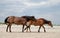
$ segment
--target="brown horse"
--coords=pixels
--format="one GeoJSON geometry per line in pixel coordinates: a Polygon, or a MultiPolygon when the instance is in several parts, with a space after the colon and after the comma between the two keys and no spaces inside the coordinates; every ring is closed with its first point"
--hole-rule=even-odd
{"type": "Polygon", "coordinates": [[[11,26],[12,24],[23,25],[22,30],[23,33],[24,31],[24,26],[28,26],[25,24],[30,20],[34,21],[35,19],[35,17],[33,16],[26,16],[18,17],[12,16],[8,16],[5,20],[5,24],[7,24],[8,25],[6,31],[7,32],[8,32],[8,28],[9,28],[9,32],[11,32],[11,26]]]}
{"type": "Polygon", "coordinates": [[[26,19],[24,18],[12,16],[10,16],[5,19],[5,24],[7,24],[8,25],[6,31],[7,32],[8,32],[8,28],[9,28],[9,32],[11,32],[11,26],[12,24],[23,25],[22,29],[22,33],[25,25],[26,25],[26,19]]]}
{"type": "Polygon", "coordinates": [[[26,28],[28,32],[28,27],[31,33],[30,27],[31,25],[38,26],[39,26],[38,32],[40,32],[40,28],[43,27],[44,28],[44,32],[46,32],[45,27],[42,25],[47,24],[52,27],[54,26],[52,25],[51,21],[49,21],[43,18],[38,18],[40,19],[36,19],[36,21],[29,20],[31,21],[28,22],[28,26],[24,29],[26,30],[26,28]]]}

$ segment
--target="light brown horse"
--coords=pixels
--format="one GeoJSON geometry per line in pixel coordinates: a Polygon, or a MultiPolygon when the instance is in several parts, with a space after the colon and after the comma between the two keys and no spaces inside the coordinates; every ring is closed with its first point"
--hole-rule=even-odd
{"type": "Polygon", "coordinates": [[[28,32],[28,27],[31,33],[30,27],[31,25],[38,26],[39,26],[38,32],[40,32],[40,28],[43,27],[44,28],[44,32],[46,32],[44,25],[45,24],[47,24],[52,27],[54,26],[52,25],[51,21],[49,21],[43,18],[38,18],[40,19],[36,19],[36,21],[34,21],[30,20],[27,25],[28,25],[25,29],[26,31],[26,28],[28,32]]]}
{"type": "Polygon", "coordinates": [[[24,31],[24,26],[28,26],[25,24],[30,20],[34,21],[35,20],[36,20],[34,16],[23,16],[19,17],[13,16],[9,16],[5,19],[4,23],[5,22],[6,25],[7,23],[7,27],[6,32],[8,32],[8,28],[9,28],[9,32],[11,32],[11,26],[12,24],[23,25],[22,30],[23,33],[24,31]]]}

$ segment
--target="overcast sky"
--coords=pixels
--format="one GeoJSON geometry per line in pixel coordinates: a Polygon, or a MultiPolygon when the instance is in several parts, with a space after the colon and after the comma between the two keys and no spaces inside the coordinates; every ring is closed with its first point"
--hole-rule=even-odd
{"type": "Polygon", "coordinates": [[[4,19],[9,16],[21,16],[25,15],[34,16],[37,18],[44,18],[48,20],[50,20],[55,24],[60,24],[60,0],[0,0],[0,22],[4,22],[4,19]]]}

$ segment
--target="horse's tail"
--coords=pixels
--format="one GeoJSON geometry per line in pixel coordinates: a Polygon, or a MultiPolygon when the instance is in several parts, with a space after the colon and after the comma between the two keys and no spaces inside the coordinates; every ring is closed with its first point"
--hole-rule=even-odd
{"type": "Polygon", "coordinates": [[[9,22],[7,21],[9,17],[7,17],[4,21],[5,24],[9,22]]]}

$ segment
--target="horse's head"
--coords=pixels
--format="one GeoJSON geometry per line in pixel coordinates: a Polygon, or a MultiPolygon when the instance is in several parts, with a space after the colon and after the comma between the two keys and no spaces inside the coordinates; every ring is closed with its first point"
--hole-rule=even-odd
{"type": "Polygon", "coordinates": [[[48,25],[52,27],[53,27],[52,23],[50,22],[52,21],[48,21],[48,25]]]}

